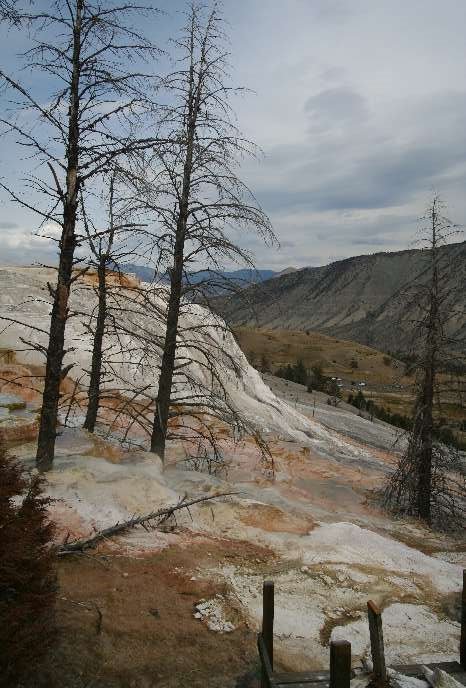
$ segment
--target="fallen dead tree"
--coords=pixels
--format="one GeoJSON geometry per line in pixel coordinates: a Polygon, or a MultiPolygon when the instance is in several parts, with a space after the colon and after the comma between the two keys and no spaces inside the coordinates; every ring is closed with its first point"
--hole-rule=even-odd
{"type": "Polygon", "coordinates": [[[135,516],[126,521],[119,522],[105,529],[95,532],[93,536],[89,538],[84,538],[71,541],[66,541],[57,548],[57,555],[60,556],[76,553],[81,553],[89,549],[94,549],[103,541],[115,536],[120,535],[139,526],[141,526],[147,530],[156,528],[169,518],[176,512],[182,509],[189,509],[193,505],[222,497],[231,496],[237,494],[237,492],[229,492],[205,496],[190,500],[187,500],[186,495],[175,505],[158,510],[142,516],[135,516]]]}

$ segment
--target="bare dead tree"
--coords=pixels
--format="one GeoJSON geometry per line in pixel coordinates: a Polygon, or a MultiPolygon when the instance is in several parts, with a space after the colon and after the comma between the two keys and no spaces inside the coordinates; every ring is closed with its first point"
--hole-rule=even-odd
{"type": "MultiPolygon", "coordinates": [[[[183,310],[178,332],[178,350],[173,378],[174,384],[169,418],[172,422],[169,437],[182,442],[191,454],[195,446],[202,446],[201,451],[208,450],[212,456],[220,457],[222,441],[231,441],[231,432],[225,433],[226,429],[234,428],[233,437],[240,438],[246,435],[254,437],[269,471],[272,464],[266,443],[262,439],[253,423],[237,405],[231,395],[232,389],[241,384],[241,378],[246,371],[246,361],[237,351],[233,337],[224,324],[222,329],[217,318],[198,305],[186,304],[190,311],[183,310]]],[[[113,421],[109,421],[108,432],[113,434],[124,427],[124,441],[130,436],[132,428],[139,427],[150,436],[152,431],[154,408],[157,396],[157,378],[163,345],[166,307],[166,286],[143,284],[138,287],[129,287],[124,285],[109,292],[107,315],[109,337],[113,340],[112,348],[108,347],[104,357],[106,372],[113,382],[102,393],[102,401],[106,406],[111,401],[116,409],[113,421]]]]}
{"type": "Polygon", "coordinates": [[[439,197],[435,196],[424,218],[426,225],[422,230],[421,237],[427,263],[428,279],[413,286],[409,295],[410,309],[414,305],[418,318],[414,324],[415,328],[413,340],[420,354],[417,359],[417,390],[414,408],[412,430],[408,435],[406,448],[400,459],[396,470],[390,477],[384,491],[385,504],[396,511],[422,519],[427,523],[442,526],[463,519],[466,513],[465,473],[459,452],[438,440],[435,419],[435,403],[440,404],[439,379],[446,360],[451,360],[452,356],[459,355],[457,344],[447,334],[447,323],[455,314],[448,306],[448,292],[444,286],[450,265],[446,265],[439,250],[458,229],[444,214],[444,206],[439,197]]]}
{"type": "Polygon", "coordinates": [[[106,238],[99,237],[97,241],[93,241],[91,234],[88,229],[89,242],[96,265],[98,282],[97,287],[97,313],[94,332],[90,377],[88,392],[88,403],[85,421],[83,427],[90,432],[94,431],[99,406],[102,369],[103,342],[107,307],[107,271],[112,250],[115,232],[113,205],[114,189],[114,178],[112,177],[110,184],[109,223],[109,230],[106,238]],[[106,245],[105,250],[103,246],[104,241],[106,245]]]}
{"type": "Polygon", "coordinates": [[[117,523],[105,529],[98,531],[88,538],[85,538],[72,541],[66,541],[57,548],[57,556],[64,556],[70,554],[77,554],[82,553],[89,549],[93,549],[103,542],[112,537],[124,534],[140,526],[147,530],[156,528],[175,514],[178,510],[187,509],[189,512],[189,507],[194,505],[212,501],[213,500],[238,494],[234,492],[227,492],[204,496],[188,500],[186,495],[179,500],[177,504],[157,510],[145,515],[139,516],[134,516],[129,520],[117,523]]]}
{"type": "Polygon", "coordinates": [[[274,238],[269,220],[237,173],[240,158],[255,153],[254,145],[243,138],[234,124],[230,100],[232,95],[241,90],[228,86],[228,68],[223,19],[216,4],[210,12],[193,2],[186,13],[186,24],[179,38],[173,42],[179,68],[164,79],[168,97],[161,123],[162,138],[166,140],[146,161],[139,174],[139,194],[142,199],[141,212],[154,214],[157,224],[158,271],[168,272],[169,284],[166,307],[166,324],[155,412],[151,435],[151,450],[164,457],[174,380],[177,371],[181,373],[187,362],[177,360],[177,348],[180,341],[179,319],[194,289],[188,276],[200,268],[218,270],[225,261],[252,264],[250,255],[235,242],[236,230],[252,230],[264,240],[272,242],[274,238]]]}
{"type": "Polygon", "coordinates": [[[9,0],[0,0],[0,22],[4,21],[17,26],[20,22],[20,15],[18,11],[17,4],[16,2],[9,0]]]}
{"type": "MultiPolygon", "coordinates": [[[[131,208],[123,194],[117,201],[115,197],[116,171],[113,171],[110,178],[108,197],[108,227],[106,231],[97,231],[91,226],[82,202],[83,222],[91,255],[86,262],[88,266],[94,269],[97,275],[97,284],[95,290],[97,301],[95,318],[91,316],[88,327],[93,339],[91,365],[86,416],[83,427],[90,432],[94,432],[99,407],[105,354],[104,347],[104,336],[109,314],[108,303],[109,293],[125,287],[125,279],[120,270],[120,265],[124,260],[129,260],[134,253],[135,233],[142,229],[142,225],[129,221],[131,208]],[[133,237],[133,247],[127,244],[133,237]]],[[[118,320],[112,317],[113,333],[118,334],[118,320]]]]}
{"type": "Polygon", "coordinates": [[[51,92],[49,97],[36,97],[33,90],[0,70],[0,82],[9,87],[20,101],[18,118],[14,121],[1,119],[7,133],[17,136],[18,143],[39,160],[38,171],[28,181],[32,191],[47,202],[41,210],[35,198],[19,194],[9,186],[0,183],[12,200],[39,215],[43,224],[60,228],[59,257],[57,282],[55,286],[49,285],[52,307],[50,329],[46,351],[46,368],[37,452],[37,465],[41,471],[50,469],[53,463],[60,389],[60,384],[73,364],[63,365],[65,351],[65,329],[69,311],[68,303],[77,249],[83,237],[79,232],[79,198],[89,184],[96,185],[108,166],[123,156],[127,158],[154,144],[156,139],[149,133],[148,120],[154,108],[151,86],[152,75],[142,72],[141,64],[156,57],[157,51],[153,44],[134,28],[135,18],[146,11],[132,1],[117,5],[110,5],[99,0],[74,0],[64,3],[59,0],[49,0],[46,9],[21,14],[30,27],[35,45],[26,54],[27,65],[33,73],[44,72],[50,80],[51,92]],[[36,119],[36,126],[32,129],[28,123],[32,117],[36,119]],[[43,172],[51,176],[50,182],[43,172]]]}

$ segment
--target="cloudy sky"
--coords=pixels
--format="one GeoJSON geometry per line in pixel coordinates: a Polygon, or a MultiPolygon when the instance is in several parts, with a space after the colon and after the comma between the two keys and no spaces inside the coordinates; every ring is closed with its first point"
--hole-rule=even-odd
{"type": "MultiPolygon", "coordinates": [[[[434,191],[440,193],[448,205],[449,216],[457,223],[466,224],[466,83],[465,0],[335,0],[224,0],[224,10],[230,24],[232,73],[235,84],[246,86],[256,92],[234,103],[243,132],[260,145],[265,155],[260,161],[244,163],[243,175],[270,216],[281,245],[279,251],[250,243],[260,267],[282,268],[317,265],[348,256],[411,247],[418,219],[434,191]]],[[[36,218],[13,206],[2,196],[0,203],[0,262],[30,263],[53,253],[54,247],[34,235],[36,218]]],[[[178,0],[162,0],[155,4],[168,13],[146,32],[162,45],[181,20],[177,13],[184,3],[178,0]]],[[[18,179],[26,163],[11,142],[1,144],[0,177],[18,179]]],[[[14,54],[28,43],[8,33],[0,43],[0,63],[12,71],[18,69],[14,54]]]]}

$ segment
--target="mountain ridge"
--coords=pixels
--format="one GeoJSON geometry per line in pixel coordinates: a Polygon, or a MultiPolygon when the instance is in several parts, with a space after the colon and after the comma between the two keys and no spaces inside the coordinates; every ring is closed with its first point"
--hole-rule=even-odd
{"type": "MultiPolygon", "coordinates": [[[[245,269],[217,271],[205,270],[189,273],[190,283],[197,284],[218,274],[221,279],[232,280],[240,286],[243,284],[246,286],[252,283],[260,282],[280,276],[282,272],[264,268],[251,269],[245,268],[245,269]]],[[[121,266],[124,272],[135,274],[141,281],[150,282],[154,279],[154,269],[146,266],[129,263],[121,266]]],[[[294,268],[288,267],[283,272],[294,271],[294,268]]]]}
{"type": "MultiPolygon", "coordinates": [[[[415,317],[415,310],[406,307],[401,294],[416,280],[425,281],[428,252],[422,249],[407,249],[394,252],[381,252],[342,259],[324,266],[304,268],[249,287],[227,299],[218,299],[216,307],[232,326],[242,325],[299,330],[310,330],[357,341],[384,350],[407,350],[412,328],[408,325],[415,317]]],[[[462,348],[466,348],[466,241],[445,245],[440,249],[443,261],[449,266],[446,287],[448,291],[447,306],[456,312],[449,325],[449,334],[460,340],[462,348]]]]}

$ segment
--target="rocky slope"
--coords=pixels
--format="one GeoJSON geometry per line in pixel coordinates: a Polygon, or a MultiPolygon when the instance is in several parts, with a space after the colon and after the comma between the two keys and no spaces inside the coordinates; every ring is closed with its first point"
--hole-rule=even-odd
{"type": "MultiPolygon", "coordinates": [[[[295,330],[311,330],[346,339],[351,339],[384,350],[408,349],[411,338],[411,322],[416,316],[415,308],[407,307],[407,299],[403,295],[414,281],[425,282],[428,255],[422,249],[353,257],[324,266],[307,268],[249,287],[240,296],[236,295],[218,304],[218,308],[232,325],[244,324],[295,330]]],[[[442,247],[442,258],[447,274],[445,287],[448,295],[445,305],[456,312],[449,322],[449,333],[466,344],[466,241],[442,247]]]]}

